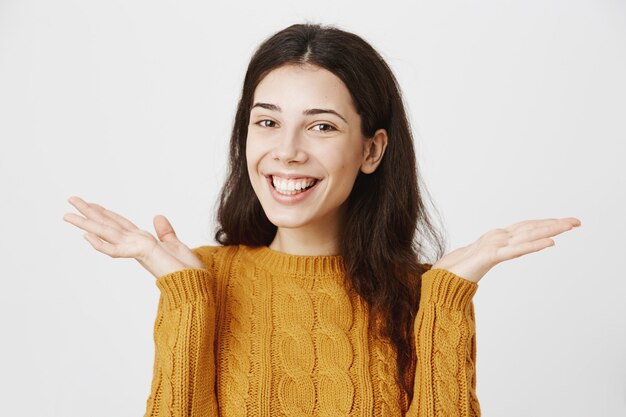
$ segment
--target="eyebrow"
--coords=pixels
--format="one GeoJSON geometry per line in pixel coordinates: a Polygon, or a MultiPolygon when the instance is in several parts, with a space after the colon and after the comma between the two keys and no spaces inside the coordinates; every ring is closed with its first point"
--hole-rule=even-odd
{"type": "MultiPolygon", "coordinates": [[[[331,109],[324,109],[315,108],[311,109],[307,109],[303,111],[303,115],[314,115],[327,113],[336,115],[340,118],[347,124],[347,120],[340,114],[336,111],[331,109]]],[[[258,102],[252,106],[251,110],[256,107],[264,108],[268,110],[280,112],[282,111],[280,107],[274,104],[258,102]]]]}

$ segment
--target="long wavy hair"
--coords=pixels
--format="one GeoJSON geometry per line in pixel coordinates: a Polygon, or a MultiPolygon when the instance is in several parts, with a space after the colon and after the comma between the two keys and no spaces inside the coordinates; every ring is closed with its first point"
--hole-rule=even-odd
{"type": "Polygon", "coordinates": [[[222,245],[264,246],[270,244],[278,229],[268,219],[251,185],[246,166],[246,142],[250,113],[255,89],[264,76],[277,67],[288,64],[312,64],[326,69],[342,80],[349,90],[361,120],[361,130],[365,137],[372,137],[377,129],[384,128],[388,134],[388,143],[383,159],[372,174],[359,173],[347,202],[345,220],[341,227],[339,247],[346,267],[346,281],[368,304],[370,329],[389,341],[397,353],[397,380],[410,400],[417,360],[413,338],[413,326],[420,299],[421,275],[432,265],[425,263],[428,250],[434,250],[435,260],[442,256],[446,247],[445,239],[433,225],[422,195],[425,189],[418,185],[421,181],[417,168],[412,135],[397,80],[380,54],[368,43],[357,35],[334,27],[308,23],[289,26],[266,39],[255,51],[248,66],[231,136],[228,174],[219,199],[215,238],[222,245]]]}

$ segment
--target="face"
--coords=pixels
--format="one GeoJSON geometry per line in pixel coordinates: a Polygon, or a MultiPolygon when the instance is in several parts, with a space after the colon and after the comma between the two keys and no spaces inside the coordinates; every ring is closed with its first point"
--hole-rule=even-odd
{"type": "Polygon", "coordinates": [[[360,127],[361,120],[354,107],[350,93],[344,83],[328,70],[307,64],[306,66],[286,65],[273,70],[262,79],[255,90],[251,112],[246,146],[247,166],[251,184],[269,220],[280,228],[327,227],[340,221],[342,208],[350,193],[360,170],[371,170],[370,139],[363,138],[360,127]]]}

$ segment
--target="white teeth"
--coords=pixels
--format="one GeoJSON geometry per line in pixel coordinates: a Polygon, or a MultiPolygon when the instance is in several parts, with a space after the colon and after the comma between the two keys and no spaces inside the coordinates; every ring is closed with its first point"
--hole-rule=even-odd
{"type": "Polygon", "coordinates": [[[290,195],[295,194],[308,187],[314,184],[318,180],[311,178],[307,179],[291,180],[287,180],[276,176],[272,176],[272,181],[275,188],[281,193],[290,195]]]}

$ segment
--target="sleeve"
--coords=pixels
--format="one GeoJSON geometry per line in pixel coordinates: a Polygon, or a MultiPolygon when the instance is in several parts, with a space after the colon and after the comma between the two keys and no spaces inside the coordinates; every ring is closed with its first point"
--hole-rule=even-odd
{"type": "Polygon", "coordinates": [[[481,413],[479,402],[476,395],[476,342],[473,297],[479,285],[449,271],[441,269],[430,269],[422,275],[421,298],[414,326],[414,336],[417,358],[412,401],[407,412],[406,417],[432,417],[437,416],[480,417],[481,413]]]}
{"type": "Polygon", "coordinates": [[[214,348],[215,318],[216,311],[214,296],[211,290],[213,275],[210,269],[187,269],[160,276],[155,282],[160,291],[160,298],[154,328],[155,353],[151,389],[144,417],[165,417],[218,416],[218,410],[215,388],[216,378],[214,348]]]}

